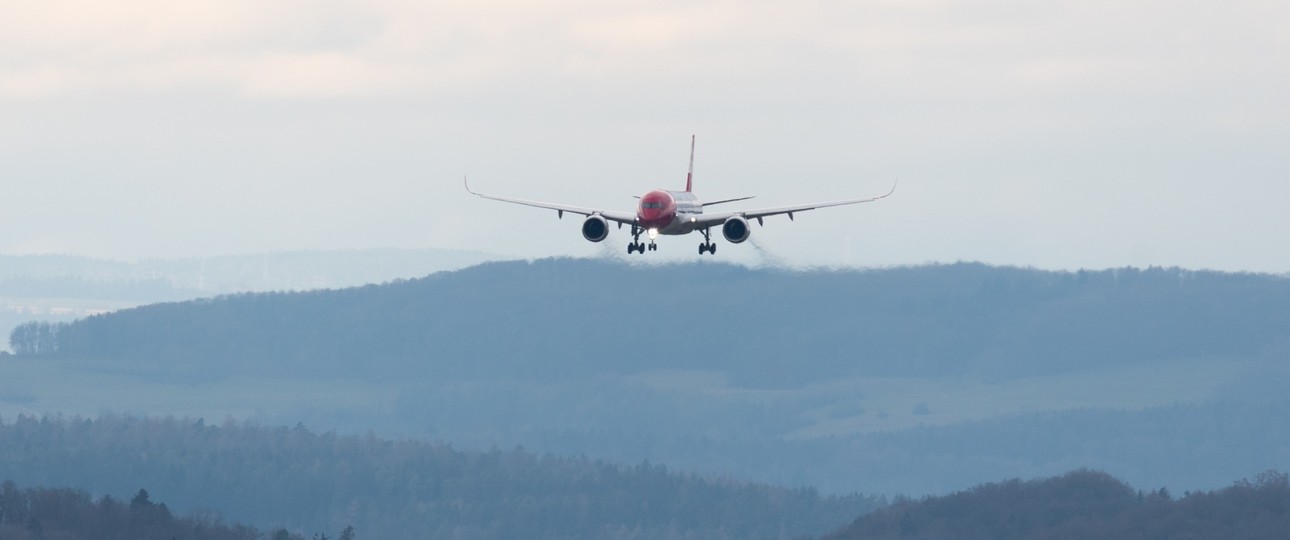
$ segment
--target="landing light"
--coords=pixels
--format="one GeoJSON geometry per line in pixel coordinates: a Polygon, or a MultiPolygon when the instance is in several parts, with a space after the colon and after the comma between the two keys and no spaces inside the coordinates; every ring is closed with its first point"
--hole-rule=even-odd
{"type": "Polygon", "coordinates": [[[657,238],[658,233],[658,229],[656,228],[652,228],[648,230],[649,239],[653,240],[657,238]]]}

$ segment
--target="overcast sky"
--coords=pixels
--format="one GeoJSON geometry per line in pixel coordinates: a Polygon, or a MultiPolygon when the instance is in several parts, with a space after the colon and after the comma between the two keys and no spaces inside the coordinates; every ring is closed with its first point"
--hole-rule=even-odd
{"type": "MultiPolygon", "coordinates": [[[[517,256],[627,256],[625,230],[596,245],[581,239],[577,218],[474,198],[461,189],[464,173],[480,191],[626,211],[649,188],[683,188],[690,134],[699,136],[694,179],[701,199],[757,195],[745,208],[881,194],[899,177],[898,193],[881,202],[776,218],[753,230],[754,245],[721,244],[716,259],[866,266],[966,260],[1069,269],[1156,265],[1290,272],[1290,2],[1278,1],[764,1],[184,1],[0,1],[0,254],[69,253],[123,259],[251,253],[280,250],[387,247],[476,249],[517,256]]],[[[698,236],[662,238],[655,260],[697,260],[698,236]]]]}

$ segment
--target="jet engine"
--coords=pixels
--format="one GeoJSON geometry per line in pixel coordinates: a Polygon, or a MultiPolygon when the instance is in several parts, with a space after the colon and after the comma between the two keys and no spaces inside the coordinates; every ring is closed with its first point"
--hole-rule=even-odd
{"type": "Polygon", "coordinates": [[[733,244],[741,243],[748,239],[750,232],[750,228],[747,220],[739,216],[732,216],[725,221],[722,227],[722,233],[726,240],[733,244]]]}
{"type": "Polygon", "coordinates": [[[605,239],[608,235],[609,229],[607,220],[598,214],[594,214],[586,218],[582,226],[582,234],[586,240],[593,242],[599,242],[605,239]]]}

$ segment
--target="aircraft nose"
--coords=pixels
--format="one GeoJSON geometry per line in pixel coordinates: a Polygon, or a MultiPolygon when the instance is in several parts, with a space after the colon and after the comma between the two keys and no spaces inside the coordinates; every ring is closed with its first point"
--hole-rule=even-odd
{"type": "Polygon", "coordinates": [[[639,214],[642,224],[648,227],[654,227],[670,219],[668,210],[661,208],[642,208],[639,214]]]}

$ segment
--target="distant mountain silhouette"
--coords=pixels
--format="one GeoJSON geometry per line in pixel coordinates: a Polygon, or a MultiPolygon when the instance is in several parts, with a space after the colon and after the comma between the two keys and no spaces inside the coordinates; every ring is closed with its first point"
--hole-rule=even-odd
{"type": "Polygon", "coordinates": [[[1102,366],[1173,361],[1184,357],[1265,355],[1290,348],[1285,332],[1290,325],[1290,280],[1274,276],[1161,269],[1058,272],[959,264],[867,270],[794,272],[712,264],[641,266],[589,260],[552,260],[492,263],[423,278],[341,290],[243,294],[186,302],[151,305],[82,319],[60,329],[58,355],[105,368],[158,370],[198,378],[262,373],[371,378],[503,376],[557,378],[668,368],[721,370],[745,385],[792,385],[850,375],[940,377],[968,374],[998,378],[1062,373],[1102,366]]]}

